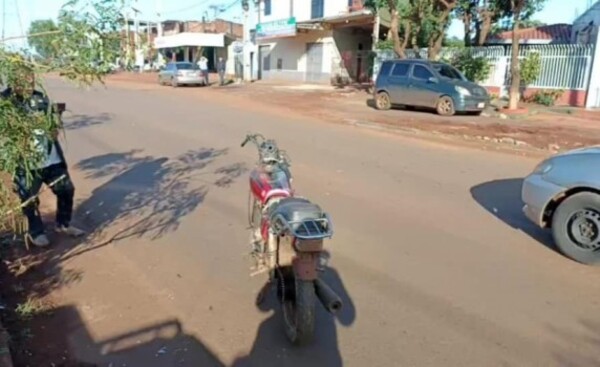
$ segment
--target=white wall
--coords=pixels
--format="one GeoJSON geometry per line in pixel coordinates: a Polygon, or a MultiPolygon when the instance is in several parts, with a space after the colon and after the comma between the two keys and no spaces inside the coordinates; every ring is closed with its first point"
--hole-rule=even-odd
{"type": "Polygon", "coordinates": [[[306,52],[308,43],[323,43],[323,58],[321,68],[323,74],[323,78],[329,78],[331,72],[334,59],[338,54],[331,31],[311,31],[307,33],[299,33],[296,37],[280,38],[276,42],[266,43],[260,43],[260,46],[270,45],[270,71],[267,73],[262,72],[265,79],[274,78],[291,79],[292,80],[303,81],[307,70],[307,59],[306,52]],[[282,70],[277,70],[278,59],[282,59],[282,70]]]}
{"type": "MultiPolygon", "coordinates": [[[[271,0],[271,15],[267,16],[264,15],[264,3],[261,12],[261,21],[263,23],[277,20],[289,18],[290,14],[290,0],[271,0]]],[[[348,12],[348,0],[324,0],[324,17],[328,17],[340,15],[348,12]]],[[[298,22],[309,20],[311,19],[311,0],[293,0],[294,4],[294,10],[293,15],[298,22]]]]}

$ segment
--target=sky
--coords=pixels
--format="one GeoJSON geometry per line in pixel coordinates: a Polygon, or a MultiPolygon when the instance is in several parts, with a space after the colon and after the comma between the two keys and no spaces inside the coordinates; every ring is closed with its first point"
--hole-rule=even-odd
{"type": "MultiPolygon", "coordinates": [[[[241,5],[241,0],[179,0],[169,2],[165,0],[132,0],[137,4],[133,5],[141,11],[140,18],[156,21],[158,11],[162,6],[163,19],[201,20],[203,15],[210,19],[214,18],[214,11],[209,6],[214,5],[229,8],[225,12],[219,13],[219,17],[225,19],[243,23],[243,17],[241,5]]],[[[31,21],[39,19],[56,18],[61,5],[67,0],[0,0],[0,5],[4,2],[6,23],[0,25],[0,29],[4,28],[6,37],[16,36],[25,34],[31,21]]],[[[575,18],[577,13],[583,13],[587,7],[589,3],[600,0],[548,0],[545,9],[536,15],[534,18],[549,24],[556,23],[571,23],[575,18]]],[[[462,37],[463,31],[461,21],[454,21],[449,30],[449,36],[462,37]]]]}

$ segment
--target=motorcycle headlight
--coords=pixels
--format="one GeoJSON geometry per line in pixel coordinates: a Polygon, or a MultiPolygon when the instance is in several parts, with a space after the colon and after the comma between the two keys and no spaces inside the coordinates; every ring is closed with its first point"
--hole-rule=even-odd
{"type": "Polygon", "coordinates": [[[464,96],[469,96],[471,95],[470,91],[466,88],[459,86],[455,86],[455,90],[460,94],[464,96]]]}
{"type": "Polygon", "coordinates": [[[539,175],[543,175],[548,173],[552,170],[553,166],[552,162],[549,160],[545,160],[547,161],[544,161],[539,164],[534,168],[533,173],[539,175]]]}

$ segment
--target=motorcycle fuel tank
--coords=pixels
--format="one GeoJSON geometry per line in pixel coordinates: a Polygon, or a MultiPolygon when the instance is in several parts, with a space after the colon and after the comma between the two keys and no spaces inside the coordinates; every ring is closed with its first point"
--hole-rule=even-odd
{"type": "Polygon", "coordinates": [[[292,188],[288,176],[284,170],[278,169],[274,169],[273,172],[268,172],[262,167],[253,170],[250,175],[250,187],[253,195],[261,204],[265,204],[271,197],[287,197],[292,195],[292,188]]]}

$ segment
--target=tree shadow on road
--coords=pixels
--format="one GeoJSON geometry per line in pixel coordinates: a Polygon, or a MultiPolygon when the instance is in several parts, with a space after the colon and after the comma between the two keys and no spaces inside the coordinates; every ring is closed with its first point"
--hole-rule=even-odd
{"type": "Polygon", "coordinates": [[[92,231],[85,240],[95,243],[93,247],[76,251],[71,256],[128,238],[143,238],[155,240],[177,230],[183,219],[194,211],[203,201],[211,186],[223,187],[229,185],[247,169],[243,163],[222,166],[211,171],[205,169],[219,158],[227,153],[227,149],[199,149],[193,151],[189,151],[174,158],[144,156],[138,149],[122,153],[110,153],[82,160],[76,166],[87,178],[108,180],[95,189],[90,196],[78,204],[75,217],[92,231]],[[215,178],[212,181],[198,179],[200,175],[215,178]]]}
{"type": "Polygon", "coordinates": [[[336,321],[345,327],[350,327],[356,320],[356,310],[354,304],[345,287],[337,271],[332,268],[328,268],[321,277],[341,298],[344,304],[342,310],[335,316],[328,313],[318,301],[315,328],[315,337],[313,343],[304,347],[295,347],[291,345],[284,332],[282,311],[280,303],[276,298],[276,293],[270,284],[266,284],[261,291],[268,287],[268,291],[263,302],[257,306],[262,312],[271,312],[271,316],[260,324],[251,352],[246,356],[239,358],[234,362],[233,367],[266,366],[319,366],[336,367],[343,366],[343,360],[339,350],[336,321]]]}
{"type": "Polygon", "coordinates": [[[472,187],[470,191],[473,199],[490,213],[511,227],[527,234],[538,242],[551,249],[556,250],[549,232],[537,226],[528,219],[522,211],[523,203],[521,199],[521,190],[523,179],[519,178],[511,178],[491,181],[472,187]]]}
{"type": "Polygon", "coordinates": [[[107,113],[103,113],[98,115],[86,115],[80,114],[65,116],[63,120],[63,126],[65,130],[76,130],[94,126],[99,125],[105,124],[111,120],[111,115],[107,113]]]}

